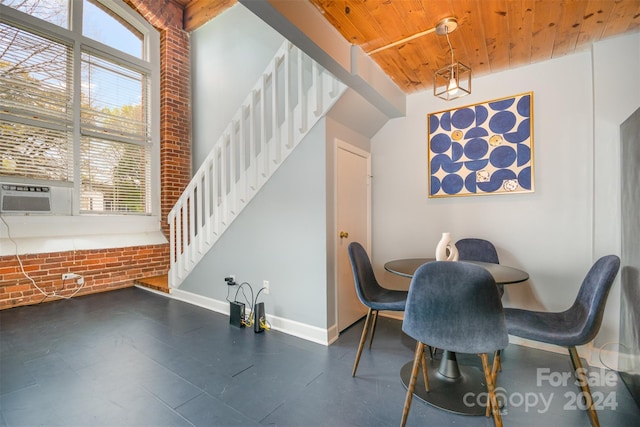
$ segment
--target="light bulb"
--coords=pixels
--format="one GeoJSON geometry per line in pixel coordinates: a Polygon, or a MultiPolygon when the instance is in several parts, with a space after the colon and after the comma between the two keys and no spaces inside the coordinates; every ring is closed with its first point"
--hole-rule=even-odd
{"type": "Polygon", "coordinates": [[[447,91],[449,95],[456,95],[458,91],[458,85],[456,79],[453,77],[452,77],[449,82],[449,84],[447,88],[447,91]]]}

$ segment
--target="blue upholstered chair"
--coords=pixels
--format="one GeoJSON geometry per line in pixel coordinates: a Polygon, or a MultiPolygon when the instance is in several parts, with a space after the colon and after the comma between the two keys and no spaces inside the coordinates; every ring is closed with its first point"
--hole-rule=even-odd
{"type": "Polygon", "coordinates": [[[606,255],[596,261],[585,276],[573,305],[568,309],[562,312],[541,312],[510,308],[505,309],[505,318],[509,334],[527,339],[560,346],[567,347],[575,374],[579,380],[592,426],[600,426],[584,370],[575,346],[587,344],[594,339],[600,328],[608,294],[620,267],[620,259],[615,255],[606,255]]]}
{"type": "Polygon", "coordinates": [[[368,309],[368,311],[352,372],[352,376],[355,376],[363,348],[370,327],[371,333],[369,348],[371,348],[376,325],[378,310],[397,311],[404,311],[408,292],[404,291],[386,289],[379,284],[375,276],[368,254],[361,244],[357,242],[351,242],[348,247],[348,252],[352,268],[355,284],[356,292],[360,300],[368,309]]]}
{"type": "MultiPolygon", "coordinates": [[[[455,244],[459,254],[459,260],[462,261],[468,260],[499,264],[499,259],[496,248],[490,241],[477,238],[465,238],[457,241],[455,244]]],[[[504,288],[502,285],[498,285],[499,294],[501,298],[504,293],[504,288]]]]}
{"type": "Polygon", "coordinates": [[[489,397],[489,405],[496,425],[501,427],[502,421],[495,391],[495,381],[497,374],[495,367],[491,369],[487,353],[494,353],[508,345],[508,338],[501,301],[492,275],[485,269],[479,266],[459,262],[437,261],[424,264],[416,270],[410,285],[402,328],[405,333],[417,341],[413,365],[402,415],[401,426],[405,425],[408,415],[419,369],[422,364],[425,384],[428,390],[427,370],[425,368],[424,347],[427,345],[455,352],[480,354],[489,397]]]}

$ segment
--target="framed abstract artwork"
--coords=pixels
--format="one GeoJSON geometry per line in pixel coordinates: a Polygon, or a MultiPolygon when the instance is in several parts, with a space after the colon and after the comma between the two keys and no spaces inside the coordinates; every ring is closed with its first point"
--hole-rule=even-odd
{"type": "Polygon", "coordinates": [[[429,179],[428,194],[429,198],[460,196],[521,193],[534,192],[533,147],[533,91],[514,96],[429,114],[427,118],[428,134],[428,169],[429,179]]]}

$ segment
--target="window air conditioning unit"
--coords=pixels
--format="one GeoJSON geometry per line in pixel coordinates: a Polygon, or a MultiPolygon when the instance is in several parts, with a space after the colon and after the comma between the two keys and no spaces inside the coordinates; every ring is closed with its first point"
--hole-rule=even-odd
{"type": "Polygon", "coordinates": [[[0,186],[0,212],[5,213],[51,213],[51,188],[46,186],[38,186],[2,183],[0,186]]]}

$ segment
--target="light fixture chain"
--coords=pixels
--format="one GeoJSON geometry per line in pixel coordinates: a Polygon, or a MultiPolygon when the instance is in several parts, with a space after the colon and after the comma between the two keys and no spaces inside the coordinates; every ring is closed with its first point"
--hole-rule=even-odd
{"type": "Polygon", "coordinates": [[[451,63],[453,67],[454,61],[454,51],[449,38],[449,35],[448,26],[445,31],[445,35],[450,49],[451,55],[451,63]]]}

